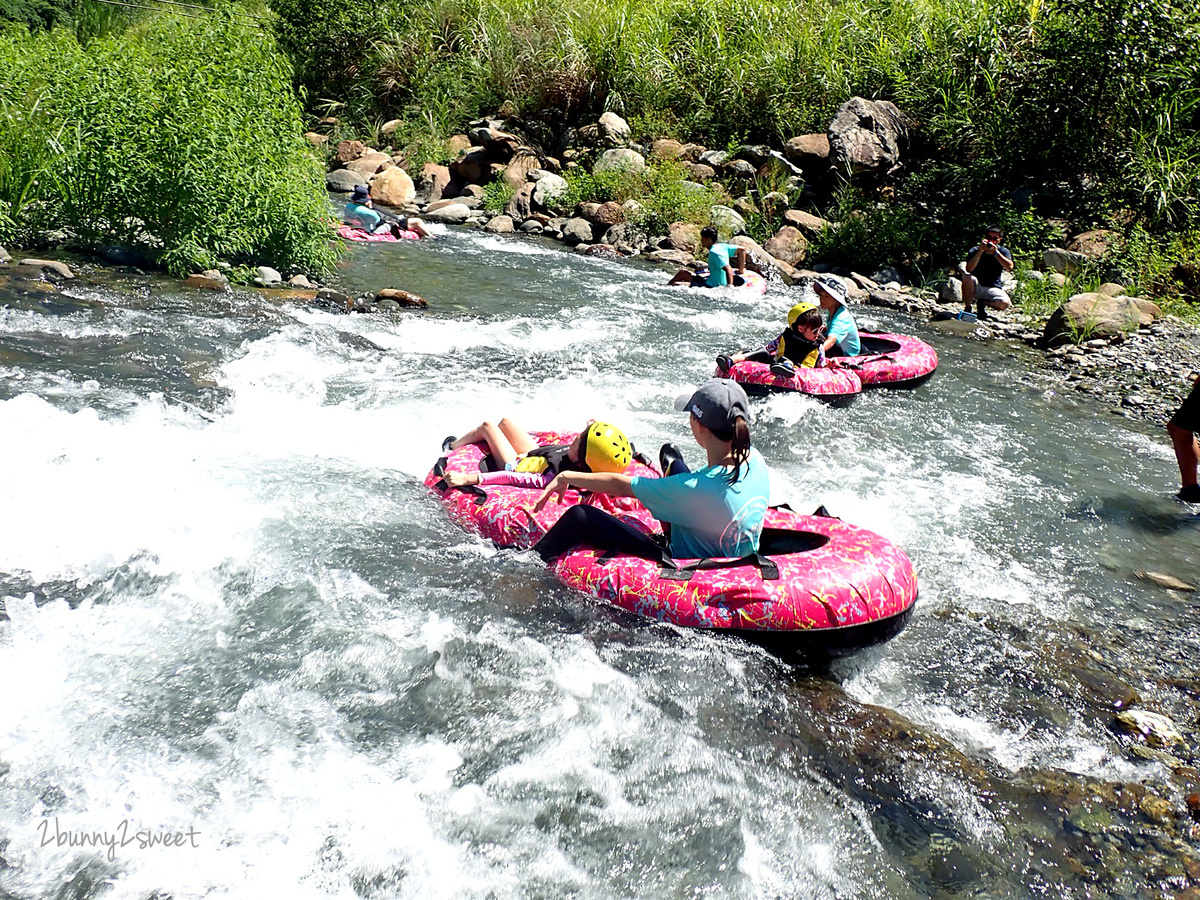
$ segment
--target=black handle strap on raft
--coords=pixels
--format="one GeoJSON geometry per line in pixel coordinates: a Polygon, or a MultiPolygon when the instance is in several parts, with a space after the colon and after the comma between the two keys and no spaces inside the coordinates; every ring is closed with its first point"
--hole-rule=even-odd
{"type": "Polygon", "coordinates": [[[753,564],[759,569],[763,580],[778,580],[780,576],[778,567],[773,560],[756,552],[736,559],[719,559],[705,558],[683,566],[679,565],[664,552],[661,560],[662,564],[658,577],[668,580],[688,582],[697,571],[737,567],[742,565],[753,564]]]}
{"type": "Polygon", "coordinates": [[[445,478],[445,472],[447,464],[447,458],[443,456],[437,460],[433,468],[433,472],[439,479],[435,484],[438,490],[444,492],[451,489],[457,490],[473,496],[477,504],[481,505],[487,499],[488,493],[477,484],[470,485],[454,486],[449,485],[445,478]]]}
{"type": "MultiPolygon", "coordinates": [[[[863,360],[859,364],[839,362],[837,368],[844,368],[854,370],[859,370],[867,363],[871,363],[888,360],[893,358],[891,352],[879,354],[863,360]]],[[[839,357],[832,357],[835,359],[843,359],[839,357]]]]}

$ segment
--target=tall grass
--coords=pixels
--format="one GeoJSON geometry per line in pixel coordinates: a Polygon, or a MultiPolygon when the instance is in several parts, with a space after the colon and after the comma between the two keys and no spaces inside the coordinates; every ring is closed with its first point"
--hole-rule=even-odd
{"type": "Polygon", "coordinates": [[[219,259],[309,271],[322,271],[334,263],[321,167],[303,140],[300,107],[291,88],[291,70],[268,36],[223,12],[205,18],[151,16],[121,33],[97,38],[85,50],[66,28],[33,34],[14,26],[0,32],[0,114],[0,222],[0,237],[22,239],[47,226],[68,229],[84,246],[133,245],[153,253],[163,266],[176,273],[212,266],[219,259]]]}

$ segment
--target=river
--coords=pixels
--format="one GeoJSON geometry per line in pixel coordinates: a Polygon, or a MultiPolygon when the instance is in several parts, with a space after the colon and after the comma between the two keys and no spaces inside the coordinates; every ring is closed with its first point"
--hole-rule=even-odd
{"type": "Polygon", "coordinates": [[[249,292],[195,292],[163,277],[93,273],[55,293],[0,283],[0,741],[0,897],[718,898],[1149,897],[1200,884],[1199,842],[1184,799],[1197,789],[1197,594],[1161,586],[1150,572],[1196,582],[1200,520],[1170,498],[1178,478],[1167,437],[1058,389],[1026,348],[976,341],[884,310],[863,316],[936,345],[940,372],[915,391],[869,393],[844,410],[795,396],[753,400],[753,438],[772,467],[776,497],[805,512],[820,505],[899,544],[915,562],[922,592],[911,621],[897,639],[820,671],[805,671],[743,642],[632,619],[556,583],[531,553],[503,551],[455,529],[421,483],[445,437],[504,414],[532,427],[577,427],[590,416],[614,420],[645,450],[674,439],[694,463],[700,455],[671,399],[711,374],[716,353],[759,345],[795,299],[779,285],[752,300],[664,286],[662,270],[577,256],[553,245],[454,229],[435,242],[355,246],[339,281],[354,292],[397,286],[426,297],[431,308],[390,317],[342,315],[249,292]],[[1155,749],[1113,727],[1116,707],[1166,712],[1185,734],[1185,745],[1155,749]]]}

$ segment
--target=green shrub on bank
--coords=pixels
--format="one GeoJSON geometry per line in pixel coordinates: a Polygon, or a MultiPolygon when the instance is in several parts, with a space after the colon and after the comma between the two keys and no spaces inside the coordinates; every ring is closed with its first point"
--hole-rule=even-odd
{"type": "Polygon", "coordinates": [[[168,270],[177,273],[209,267],[220,259],[312,272],[328,269],[335,259],[322,168],[303,140],[300,107],[291,87],[291,71],[267,35],[236,20],[230,13],[199,18],[151,17],[121,34],[98,39],[83,50],[66,29],[36,34],[12,27],[0,33],[0,117],[0,237],[20,240],[49,227],[68,229],[90,248],[116,244],[148,248],[168,270]]]}
{"type": "Polygon", "coordinates": [[[613,170],[590,174],[581,169],[567,173],[568,190],[556,204],[564,211],[571,211],[580,203],[624,202],[635,199],[640,208],[632,218],[648,230],[662,232],[671,222],[682,221],[703,225],[710,224],[713,205],[728,200],[718,188],[700,185],[686,180],[684,168],[676,162],[660,162],[651,165],[641,172],[613,170]]]}

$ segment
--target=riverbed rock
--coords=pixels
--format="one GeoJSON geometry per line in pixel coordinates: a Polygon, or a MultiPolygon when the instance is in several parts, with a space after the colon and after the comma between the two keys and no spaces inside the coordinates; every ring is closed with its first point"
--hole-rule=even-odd
{"type": "Polygon", "coordinates": [[[667,248],[661,248],[647,253],[646,258],[652,262],[670,264],[679,267],[688,267],[695,263],[694,255],[683,250],[667,248]]]}
{"type": "Polygon", "coordinates": [[[627,148],[615,148],[606,151],[600,156],[593,167],[593,175],[608,172],[629,172],[633,174],[639,174],[645,170],[646,166],[644,157],[635,151],[627,148]]]}
{"type": "Polygon", "coordinates": [[[408,174],[401,168],[393,166],[381,172],[370,182],[370,193],[372,197],[381,203],[394,207],[402,207],[414,200],[416,196],[416,191],[414,183],[408,174]]]}
{"type": "Polygon", "coordinates": [[[745,160],[739,159],[734,159],[727,162],[723,168],[724,173],[729,177],[747,180],[754,178],[757,173],[757,169],[752,164],[745,160]]]}
{"type": "Polygon", "coordinates": [[[4,248],[0,246],[0,266],[8,265],[11,262],[12,258],[8,251],[4,248]]]}
{"type": "Polygon", "coordinates": [[[592,223],[581,217],[573,217],[567,221],[562,230],[562,240],[569,245],[573,246],[580,243],[591,243],[595,238],[594,230],[592,223]]]}
{"type": "Polygon", "coordinates": [[[367,148],[363,142],[358,140],[351,140],[347,141],[340,141],[337,145],[334,155],[334,159],[337,164],[343,166],[359,158],[366,152],[367,148]]]}
{"type": "Polygon", "coordinates": [[[451,162],[448,167],[453,180],[460,185],[480,183],[490,177],[491,167],[491,160],[487,151],[481,147],[474,147],[451,162]]]}
{"type": "Polygon", "coordinates": [[[663,248],[684,251],[693,255],[700,250],[700,227],[692,223],[680,222],[672,222],[667,229],[667,233],[663,248]]]}
{"type": "Polygon", "coordinates": [[[476,127],[469,131],[468,136],[473,144],[483,149],[486,154],[496,161],[506,163],[514,156],[520,144],[520,140],[516,136],[492,127],[476,127]]]}
{"type": "Polygon", "coordinates": [[[1060,248],[1047,248],[1042,253],[1043,268],[1068,276],[1078,274],[1088,258],[1081,253],[1060,248]]]}
{"type": "Polygon", "coordinates": [[[42,274],[51,273],[56,276],[65,279],[74,279],[75,275],[68,265],[60,261],[39,259],[37,258],[25,258],[20,261],[21,266],[33,267],[39,270],[42,274]]]}
{"type": "Polygon", "coordinates": [[[756,176],[768,182],[782,183],[792,178],[802,178],[802,171],[790,162],[781,154],[777,151],[772,151],[770,155],[757,169],[756,176]]]}
{"type": "Polygon", "coordinates": [[[382,289],[375,296],[375,303],[387,300],[393,301],[401,307],[416,308],[427,308],[428,304],[426,300],[415,294],[401,289],[382,289]]]}
{"type": "Polygon", "coordinates": [[[777,275],[786,284],[796,284],[800,279],[800,271],[784,260],[777,260],[760,245],[747,235],[743,234],[737,234],[730,239],[730,243],[745,250],[747,259],[747,267],[767,277],[777,275]]]}
{"type": "Polygon", "coordinates": [[[270,286],[280,284],[284,281],[281,275],[275,268],[267,266],[259,266],[256,270],[257,274],[254,280],[257,285],[264,286],[270,286]]]}
{"type": "Polygon", "coordinates": [[[1174,722],[1166,715],[1135,708],[1122,711],[1115,716],[1115,723],[1120,730],[1129,734],[1142,737],[1149,746],[1165,749],[1183,744],[1184,740],[1174,722]]]}
{"type": "Polygon", "coordinates": [[[225,291],[229,289],[229,282],[227,277],[222,273],[216,270],[205,270],[204,272],[191,274],[184,281],[185,286],[201,289],[219,291],[225,291]]]}
{"type": "Polygon", "coordinates": [[[1107,229],[1095,229],[1077,235],[1069,240],[1065,248],[1069,251],[1079,253],[1090,260],[1098,260],[1102,258],[1123,240],[1117,232],[1107,229]]]}
{"type": "Polygon", "coordinates": [[[472,214],[471,208],[464,203],[452,201],[446,205],[425,212],[424,216],[427,220],[449,224],[460,224],[466,221],[472,214]]]}
{"type": "Polygon", "coordinates": [[[785,223],[797,228],[810,237],[816,237],[825,229],[831,227],[831,223],[827,220],[802,210],[790,209],[785,212],[783,216],[785,223]]]}
{"type": "Polygon", "coordinates": [[[763,249],[775,259],[784,261],[795,267],[807,257],[808,242],[799,229],[789,225],[785,225],[777,231],[775,235],[763,245],[763,249]]]}
{"type": "Polygon", "coordinates": [[[784,147],[784,153],[787,159],[805,171],[827,168],[829,163],[830,149],[830,143],[828,134],[808,134],[796,136],[788,140],[784,147]]]}
{"type": "Polygon", "coordinates": [[[595,224],[602,225],[608,227],[622,222],[626,216],[623,206],[615,201],[608,201],[599,205],[589,219],[595,224]]]}
{"type": "Polygon", "coordinates": [[[304,274],[297,274],[288,279],[288,284],[293,287],[301,289],[315,289],[316,285],[304,274]]]}
{"type": "Polygon", "coordinates": [[[654,141],[651,147],[651,155],[658,159],[671,160],[679,159],[682,154],[684,145],[677,140],[663,138],[654,141]]]}
{"type": "Polygon", "coordinates": [[[532,203],[535,208],[546,211],[550,211],[557,208],[559,201],[568,194],[569,187],[568,182],[560,176],[546,172],[535,183],[532,195],[532,203]]]}
{"type": "Polygon", "coordinates": [[[533,199],[536,189],[536,184],[527,182],[518,188],[509,199],[504,208],[504,214],[509,217],[515,222],[520,222],[530,217],[534,207],[533,199]]]}
{"type": "Polygon", "coordinates": [[[391,157],[387,154],[374,150],[368,150],[346,165],[345,169],[359,174],[364,183],[391,162],[391,157]]]}
{"type": "Polygon", "coordinates": [[[1169,574],[1149,571],[1138,570],[1134,573],[1140,578],[1162,587],[1187,593],[1195,590],[1196,586],[1190,583],[1169,574]]]}
{"type": "Polygon", "coordinates": [[[526,148],[522,148],[505,167],[501,177],[515,189],[520,187],[530,180],[529,176],[532,171],[541,170],[541,163],[537,156],[526,148]]]}
{"type": "Polygon", "coordinates": [[[616,148],[625,146],[629,141],[631,134],[631,129],[628,123],[620,116],[610,111],[602,114],[598,121],[600,139],[608,147],[616,148]]]}
{"type": "Polygon", "coordinates": [[[491,218],[484,227],[485,231],[496,234],[509,234],[515,231],[514,219],[507,215],[502,214],[491,218]]]}
{"type": "Polygon", "coordinates": [[[735,235],[743,233],[746,227],[744,218],[729,206],[721,205],[713,205],[711,212],[711,222],[721,232],[735,235]]]}
{"type": "Polygon", "coordinates": [[[828,128],[831,163],[838,169],[853,174],[883,175],[897,167],[908,147],[911,124],[909,118],[889,101],[874,101],[855,96],[839,107],[828,128]]]}
{"type": "Polygon", "coordinates": [[[1044,330],[1044,340],[1050,347],[1084,338],[1108,338],[1134,330],[1142,325],[1149,325],[1160,313],[1153,303],[1126,297],[1112,297],[1096,292],[1089,292],[1074,295],[1051,315],[1044,330]]]}
{"type": "Polygon", "coordinates": [[[335,192],[346,193],[352,192],[355,186],[366,183],[356,172],[345,169],[336,169],[327,173],[325,178],[327,190],[335,192]]]}
{"type": "Polygon", "coordinates": [[[437,201],[443,198],[451,180],[450,169],[446,166],[427,162],[413,180],[415,193],[414,200],[422,205],[437,201]]]}
{"type": "Polygon", "coordinates": [[[715,177],[715,169],[707,164],[690,162],[685,164],[685,170],[688,178],[695,182],[703,182],[708,181],[715,177]]]}
{"type": "Polygon", "coordinates": [[[319,149],[324,147],[328,142],[328,136],[315,132],[310,131],[303,134],[306,141],[315,148],[319,149]]]}

